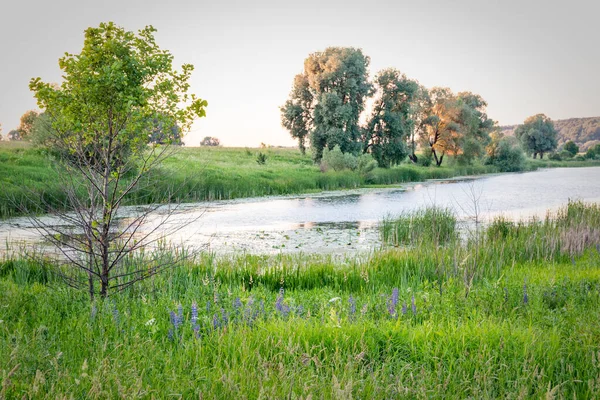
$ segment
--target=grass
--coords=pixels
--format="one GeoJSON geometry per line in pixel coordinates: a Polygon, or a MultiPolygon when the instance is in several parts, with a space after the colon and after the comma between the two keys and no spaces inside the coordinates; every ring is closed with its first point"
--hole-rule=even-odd
{"type": "MultiPolygon", "coordinates": [[[[450,240],[440,247],[424,232],[412,246],[379,251],[362,258],[308,255],[253,256],[241,254],[224,257],[208,254],[108,299],[91,303],[85,294],[64,287],[54,274],[51,262],[40,264],[18,256],[0,262],[0,398],[332,398],[598,398],[600,394],[600,249],[600,206],[572,203],[545,219],[526,224],[499,220],[470,240],[450,240]]],[[[412,227],[427,231],[427,224],[412,227]]]]}
{"type": "MultiPolygon", "coordinates": [[[[296,149],[270,148],[262,151],[266,156],[266,165],[256,163],[258,149],[226,148],[206,148],[183,148],[145,178],[139,188],[126,199],[127,204],[133,205],[163,202],[172,193],[177,193],[180,201],[191,202],[275,195],[296,194],[372,186],[377,187],[407,182],[424,181],[428,179],[445,179],[458,176],[484,174],[498,172],[494,167],[482,165],[465,166],[453,165],[451,161],[441,168],[416,166],[411,164],[404,164],[388,169],[376,169],[367,174],[350,171],[329,171],[323,174],[308,155],[303,155],[296,149]]],[[[0,142],[0,219],[21,214],[25,212],[40,213],[50,208],[62,208],[67,200],[60,188],[56,162],[44,150],[31,148],[27,143],[0,142]]],[[[536,169],[542,167],[600,165],[600,162],[560,162],[531,160],[528,169],[536,169]]]]}

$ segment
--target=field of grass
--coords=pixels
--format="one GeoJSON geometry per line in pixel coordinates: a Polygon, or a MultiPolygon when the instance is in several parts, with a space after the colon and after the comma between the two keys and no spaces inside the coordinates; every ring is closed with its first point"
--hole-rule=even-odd
{"type": "MultiPolygon", "coordinates": [[[[17,257],[0,261],[0,398],[294,398],[298,399],[403,398],[600,398],[600,206],[573,203],[546,219],[523,225],[500,219],[460,240],[454,236],[438,247],[430,234],[420,234],[411,245],[350,258],[310,255],[251,256],[243,254],[225,257],[207,254],[129,290],[91,303],[87,295],[64,287],[53,272],[51,264],[42,265],[17,257]]],[[[419,222],[431,217],[431,211],[409,216],[415,229],[428,229],[419,222]]]]}
{"type": "MultiPolygon", "coordinates": [[[[138,190],[127,199],[127,204],[145,204],[164,201],[174,191],[180,201],[189,202],[262,196],[307,193],[327,190],[350,189],[365,186],[378,186],[437,179],[498,172],[493,166],[477,165],[463,167],[449,163],[442,167],[424,167],[407,164],[388,169],[376,169],[365,175],[351,171],[329,171],[323,174],[307,154],[303,156],[297,149],[278,149],[208,148],[183,148],[145,179],[138,190]],[[264,152],[267,157],[266,165],[259,165],[256,160],[259,151],[264,152]]],[[[24,209],[34,213],[46,211],[42,204],[60,208],[66,199],[60,188],[56,164],[45,151],[32,148],[24,143],[0,142],[0,218],[22,214],[24,209]]],[[[558,162],[531,160],[530,169],[557,166],[579,166],[600,165],[600,162],[558,162]]]]}

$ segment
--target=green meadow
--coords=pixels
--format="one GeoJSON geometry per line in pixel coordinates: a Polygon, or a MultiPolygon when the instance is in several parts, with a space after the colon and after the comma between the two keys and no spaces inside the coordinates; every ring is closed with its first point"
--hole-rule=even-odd
{"type": "MultiPolygon", "coordinates": [[[[494,166],[477,164],[469,166],[460,166],[450,160],[449,166],[437,167],[423,167],[408,163],[387,169],[377,168],[365,174],[349,170],[321,172],[319,166],[312,162],[310,155],[302,155],[297,149],[277,148],[259,149],[239,148],[203,147],[199,148],[182,148],[144,178],[137,189],[128,196],[127,204],[134,205],[163,202],[169,199],[185,202],[193,202],[275,195],[284,195],[397,184],[498,172],[494,166]],[[256,162],[258,153],[266,154],[266,163],[262,165],[256,162]]],[[[52,208],[62,208],[66,201],[59,179],[60,170],[51,154],[44,150],[30,147],[27,143],[0,142],[0,219],[25,213],[42,213],[52,208]]],[[[599,161],[568,161],[564,162],[529,160],[528,171],[546,167],[583,166],[600,165],[599,161]]]]}
{"type": "Polygon", "coordinates": [[[259,256],[203,254],[111,297],[91,302],[87,294],[67,288],[59,279],[53,261],[34,262],[16,250],[0,262],[0,398],[289,398],[293,399],[406,398],[600,398],[600,206],[572,203],[545,219],[519,223],[498,219],[486,227],[475,226],[459,234],[455,219],[444,210],[427,210],[391,218],[382,225],[381,234],[392,246],[371,253],[352,256],[298,255],[259,256]],[[407,224],[414,234],[405,235],[407,224]]]}

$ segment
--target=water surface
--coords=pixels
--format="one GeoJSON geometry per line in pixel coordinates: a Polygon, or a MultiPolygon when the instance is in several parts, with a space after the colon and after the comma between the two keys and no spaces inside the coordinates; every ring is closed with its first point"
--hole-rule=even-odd
{"type": "MultiPolygon", "coordinates": [[[[600,167],[583,168],[556,168],[524,173],[504,174],[449,180],[431,181],[381,189],[363,189],[307,195],[245,199],[188,204],[169,222],[173,227],[190,220],[194,221],[170,237],[171,242],[199,248],[206,246],[219,253],[241,251],[256,253],[301,252],[351,252],[372,250],[381,246],[377,226],[381,218],[432,205],[452,208],[462,222],[477,216],[484,221],[502,215],[514,220],[529,218],[533,216],[544,217],[548,210],[554,210],[566,204],[570,199],[600,203],[600,167]]],[[[0,228],[0,241],[10,243],[39,244],[43,240],[27,218],[14,218],[3,222],[0,228]]],[[[157,211],[142,230],[149,229],[161,219],[161,213],[157,211]]],[[[124,208],[121,216],[126,223],[128,216],[135,212],[135,207],[124,208]]]]}

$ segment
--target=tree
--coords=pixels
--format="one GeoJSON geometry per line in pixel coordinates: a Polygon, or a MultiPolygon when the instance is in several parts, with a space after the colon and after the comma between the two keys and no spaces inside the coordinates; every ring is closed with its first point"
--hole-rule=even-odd
{"type": "Polygon", "coordinates": [[[167,51],[159,48],[153,36],[155,29],[149,26],[136,33],[127,31],[110,22],[85,30],[84,46],[80,54],[67,54],[58,61],[64,79],[60,86],[42,82],[41,77],[30,80],[30,88],[51,122],[50,134],[61,155],[59,159],[66,172],[61,174],[69,212],[54,211],[64,221],[76,226],[80,232],[76,233],[64,230],[56,231],[38,221],[37,225],[60,250],[71,266],[76,266],[74,274],[64,276],[73,287],[87,287],[91,298],[95,295],[95,281],[100,283],[99,296],[106,297],[110,291],[123,289],[164,269],[165,263],[158,258],[151,260],[140,269],[124,270],[124,259],[154,240],[151,233],[137,236],[138,229],[148,216],[146,212],[137,215],[123,228],[119,229],[115,219],[124,199],[136,189],[143,178],[170,153],[170,144],[176,140],[170,128],[179,127],[184,131],[188,130],[194,118],[205,116],[206,101],[187,93],[193,65],[183,64],[180,72],[173,70],[173,56],[167,51]],[[149,143],[149,138],[158,121],[167,137],[161,144],[149,143]],[[84,281],[78,271],[87,274],[84,281]]]}
{"type": "Polygon", "coordinates": [[[23,114],[20,119],[20,124],[17,130],[19,131],[20,136],[20,140],[30,140],[33,129],[35,122],[39,116],[39,113],[33,110],[30,110],[23,114]]]}
{"type": "Polygon", "coordinates": [[[578,151],[579,153],[579,147],[572,141],[570,140],[566,142],[564,146],[564,150],[568,152],[573,156],[577,155],[578,151]]]}
{"type": "Polygon", "coordinates": [[[495,126],[495,121],[487,117],[486,110],[487,104],[481,96],[468,92],[461,92],[457,96],[459,111],[457,123],[460,125],[461,135],[459,142],[460,149],[457,156],[458,162],[462,164],[471,164],[474,159],[482,157],[485,152],[485,147],[490,143],[490,134],[495,126]]]}
{"type": "Polygon", "coordinates": [[[409,158],[414,164],[418,163],[418,158],[416,154],[417,139],[425,136],[426,127],[425,123],[428,117],[428,111],[431,104],[431,100],[428,89],[420,84],[413,98],[411,109],[412,128],[410,132],[408,140],[410,149],[409,158]]]}
{"type": "Polygon", "coordinates": [[[357,153],[361,150],[359,119],[361,113],[364,109],[365,98],[371,94],[372,86],[368,79],[368,67],[370,60],[360,49],[335,47],[331,47],[322,52],[311,53],[305,61],[303,73],[295,77],[289,100],[281,107],[282,125],[288,129],[293,138],[298,138],[301,150],[308,135],[310,141],[315,161],[320,161],[324,147],[331,150],[338,144],[344,153],[357,153]]]}
{"type": "Polygon", "coordinates": [[[16,141],[21,140],[20,130],[12,130],[10,131],[9,131],[7,135],[7,139],[11,141],[16,141]]]}
{"type": "Polygon", "coordinates": [[[214,137],[207,136],[200,142],[200,146],[209,146],[216,147],[220,146],[220,141],[218,138],[214,137]]]}
{"type": "Polygon", "coordinates": [[[363,153],[370,152],[381,167],[387,167],[401,162],[406,156],[408,152],[406,146],[407,137],[413,130],[413,122],[411,118],[412,102],[419,89],[418,82],[409,79],[399,71],[391,68],[381,71],[375,78],[377,94],[372,113],[363,134],[363,153]]]}
{"type": "Polygon", "coordinates": [[[557,132],[551,119],[543,114],[537,114],[526,119],[523,125],[521,125],[515,129],[515,135],[521,142],[524,149],[527,153],[532,154],[534,159],[537,158],[538,153],[542,159],[545,153],[555,150],[557,147],[557,139],[556,141],[557,132]]]}
{"type": "Polygon", "coordinates": [[[460,148],[461,130],[459,119],[461,110],[459,102],[450,89],[437,87],[430,90],[430,101],[426,111],[427,117],[424,121],[421,140],[424,146],[428,146],[435,160],[437,166],[441,165],[446,154],[456,154],[460,148]]]}

